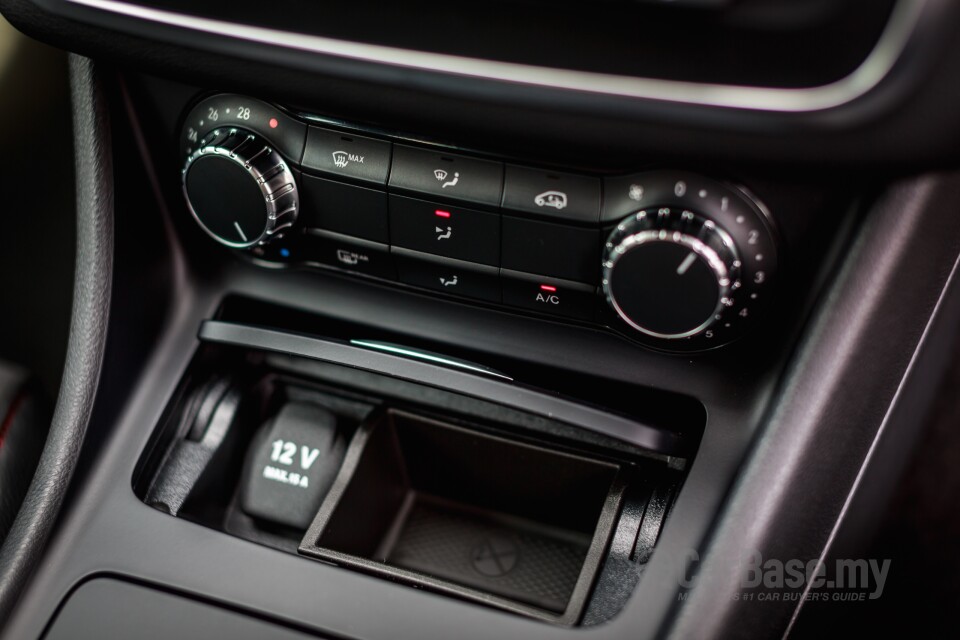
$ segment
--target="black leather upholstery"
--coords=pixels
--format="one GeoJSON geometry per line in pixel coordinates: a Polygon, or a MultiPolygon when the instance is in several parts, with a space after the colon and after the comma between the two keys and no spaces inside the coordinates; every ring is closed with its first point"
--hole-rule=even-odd
{"type": "Polygon", "coordinates": [[[8,618],[43,551],[74,471],[93,404],[105,348],[113,259],[113,194],[110,128],[105,96],[92,61],[72,55],[70,61],[76,171],[77,225],[77,250],[71,327],[65,368],[48,436],[37,469],[20,510],[0,550],[0,622],[8,618]]]}

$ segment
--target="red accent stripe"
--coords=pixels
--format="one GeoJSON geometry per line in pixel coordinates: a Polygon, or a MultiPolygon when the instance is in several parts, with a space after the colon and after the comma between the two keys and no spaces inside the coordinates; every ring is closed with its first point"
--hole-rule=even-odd
{"type": "Polygon", "coordinates": [[[26,393],[20,393],[14,400],[0,427],[0,448],[2,448],[6,436],[20,407],[26,399],[26,393]]]}

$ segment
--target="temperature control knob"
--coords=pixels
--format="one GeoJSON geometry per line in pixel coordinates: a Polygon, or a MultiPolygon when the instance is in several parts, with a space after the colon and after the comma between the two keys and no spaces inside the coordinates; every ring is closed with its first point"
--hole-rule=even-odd
{"type": "Polygon", "coordinates": [[[608,180],[605,187],[604,220],[618,220],[606,241],[602,264],[602,288],[612,312],[610,322],[644,342],[668,350],[704,350],[729,342],[742,335],[753,320],[767,307],[772,297],[771,285],[777,268],[777,244],[764,208],[743,190],[693,173],[656,171],[608,180]]]}
{"type": "Polygon", "coordinates": [[[190,155],[182,172],[182,185],[190,211],[204,230],[222,244],[235,248],[246,248],[265,243],[295,223],[299,206],[298,192],[294,176],[285,160],[267,141],[245,130],[236,128],[221,128],[210,132],[190,155]]]}
{"type": "Polygon", "coordinates": [[[724,308],[732,304],[732,291],[739,287],[740,261],[731,236],[714,223],[691,211],[672,207],[661,207],[650,211],[642,210],[619,224],[608,240],[604,262],[603,285],[608,301],[622,319],[633,328],[652,337],[666,339],[686,338],[701,333],[721,318],[724,308]]]}

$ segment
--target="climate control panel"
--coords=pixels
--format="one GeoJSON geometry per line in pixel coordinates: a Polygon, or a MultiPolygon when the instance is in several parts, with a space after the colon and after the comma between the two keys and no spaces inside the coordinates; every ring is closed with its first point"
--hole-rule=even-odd
{"type": "Polygon", "coordinates": [[[267,265],[321,267],[486,304],[607,327],[656,348],[673,351],[706,350],[742,336],[771,301],[778,260],[774,230],[764,207],[741,188],[691,172],[656,170],[620,176],[595,176],[523,165],[302,116],[245,96],[215,95],[199,102],[186,117],[181,138],[182,186],[189,211],[210,237],[267,265]]]}

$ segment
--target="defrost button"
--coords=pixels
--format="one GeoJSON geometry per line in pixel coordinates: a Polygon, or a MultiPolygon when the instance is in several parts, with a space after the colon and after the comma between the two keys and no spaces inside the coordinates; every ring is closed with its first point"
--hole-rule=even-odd
{"type": "Polygon", "coordinates": [[[328,130],[315,127],[309,127],[302,165],[305,170],[331,177],[380,185],[386,184],[390,166],[391,154],[391,143],[367,137],[328,130]]]}
{"type": "Polygon", "coordinates": [[[390,190],[425,194],[448,201],[453,200],[494,207],[499,206],[503,184],[503,167],[501,163],[411,147],[395,145],[389,184],[390,190]]]}

